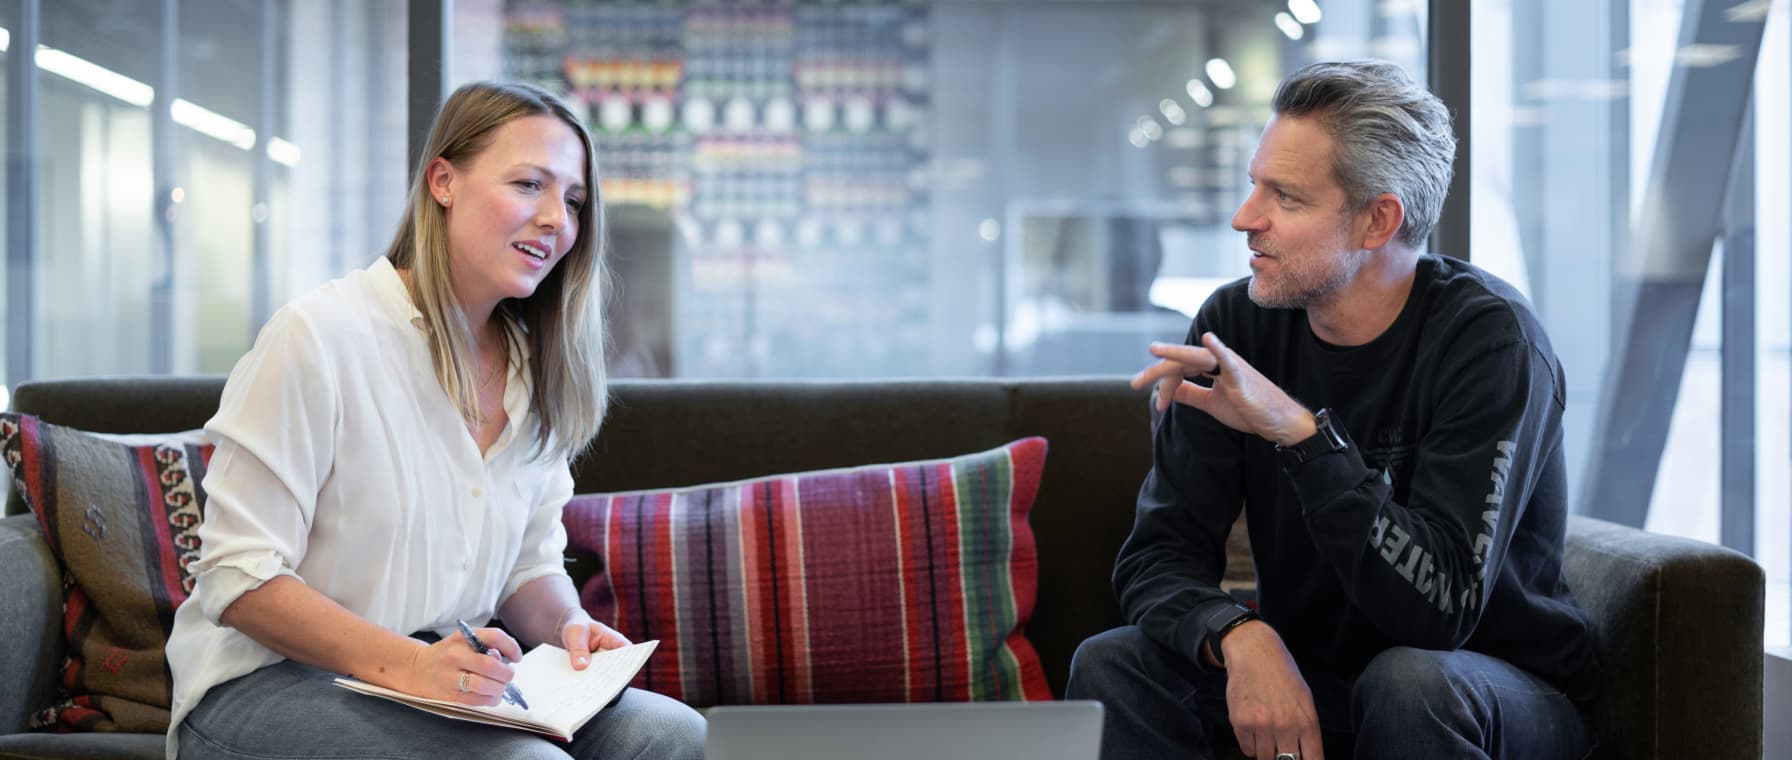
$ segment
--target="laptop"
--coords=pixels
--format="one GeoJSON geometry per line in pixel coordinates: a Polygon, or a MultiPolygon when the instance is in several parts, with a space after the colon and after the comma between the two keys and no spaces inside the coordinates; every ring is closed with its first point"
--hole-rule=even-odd
{"type": "Polygon", "coordinates": [[[1094,701],[998,702],[794,706],[720,706],[709,709],[706,760],[973,760],[1098,760],[1103,716],[1101,704],[1094,701]]]}

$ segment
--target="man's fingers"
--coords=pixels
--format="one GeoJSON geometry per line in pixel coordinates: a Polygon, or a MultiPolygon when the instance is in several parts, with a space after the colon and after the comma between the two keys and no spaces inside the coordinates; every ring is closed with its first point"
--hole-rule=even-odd
{"type": "Polygon", "coordinates": [[[1199,345],[1153,342],[1149,348],[1151,354],[1167,361],[1182,365],[1184,374],[1189,377],[1218,374],[1219,366],[1215,356],[1209,348],[1199,345]]]}
{"type": "Polygon", "coordinates": [[[1304,751],[1305,745],[1301,742],[1302,733],[1295,730],[1285,730],[1278,732],[1274,749],[1268,755],[1272,760],[1278,755],[1284,753],[1294,753],[1303,760],[1307,760],[1308,756],[1304,751]]]}
{"type": "Polygon", "coordinates": [[[1300,740],[1300,747],[1298,753],[1301,760],[1324,760],[1324,752],[1321,731],[1315,723],[1307,727],[1300,740]]]}
{"type": "Polygon", "coordinates": [[[1171,378],[1179,380],[1183,378],[1188,371],[1183,365],[1178,362],[1166,360],[1155,363],[1134,375],[1131,381],[1131,386],[1135,389],[1142,389],[1162,380],[1171,378]]]}
{"type": "Polygon", "coordinates": [[[1240,360],[1236,353],[1232,351],[1212,332],[1207,332],[1202,335],[1202,344],[1213,358],[1215,363],[1215,369],[1214,374],[1239,374],[1238,364],[1240,360]]]}
{"type": "Polygon", "coordinates": [[[1239,726],[1235,726],[1235,738],[1238,742],[1240,751],[1247,757],[1256,758],[1259,756],[1257,744],[1254,739],[1254,734],[1250,729],[1239,726]]]}
{"type": "Polygon", "coordinates": [[[1174,390],[1174,401],[1205,411],[1210,397],[1214,390],[1186,381],[1179,381],[1174,390]]]}

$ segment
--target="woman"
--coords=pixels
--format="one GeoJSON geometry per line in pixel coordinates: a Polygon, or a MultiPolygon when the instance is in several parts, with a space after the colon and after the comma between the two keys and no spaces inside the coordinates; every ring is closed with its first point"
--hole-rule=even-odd
{"type": "Polygon", "coordinates": [[[626,638],[586,616],[563,566],[560,509],[572,494],[569,459],[596,434],[605,410],[601,301],[603,231],[590,137],[564,104],[538,87],[474,83],[454,92],[437,116],[399,231],[384,258],[289,304],[273,317],[232,372],[208,432],[218,445],[204,483],[209,497],[193,596],[178,609],[167,651],[175,683],[169,758],[308,757],[701,757],[705,723],[690,707],[656,694],[630,689],[563,746],[520,732],[449,720],[335,687],[337,673],[416,695],[474,705],[496,705],[526,642],[555,642],[583,669],[590,651],[626,645],[626,638]],[[456,620],[487,621],[496,613],[516,639],[492,627],[474,631],[505,660],[478,654],[456,631],[456,620]]]}

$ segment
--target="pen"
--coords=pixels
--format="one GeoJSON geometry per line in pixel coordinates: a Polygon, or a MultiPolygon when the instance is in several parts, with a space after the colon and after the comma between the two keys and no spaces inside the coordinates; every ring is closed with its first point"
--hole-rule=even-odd
{"type": "MultiPolygon", "coordinates": [[[[474,649],[478,653],[483,655],[493,651],[482,643],[468,624],[463,620],[456,620],[461,634],[474,649]]],[[[529,706],[514,683],[505,685],[503,697],[505,701],[515,704],[527,710],[529,706]]],[[[498,653],[498,658],[502,663],[503,657],[498,653]]]]}

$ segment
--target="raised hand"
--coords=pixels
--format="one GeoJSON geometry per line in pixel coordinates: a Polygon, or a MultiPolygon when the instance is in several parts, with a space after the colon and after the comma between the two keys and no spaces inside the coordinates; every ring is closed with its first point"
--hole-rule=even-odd
{"type": "Polygon", "coordinates": [[[1316,431],[1312,414],[1225,345],[1211,332],[1203,333],[1201,346],[1160,343],[1151,343],[1150,352],[1161,360],[1135,375],[1131,381],[1132,387],[1141,389],[1154,384],[1158,385],[1157,406],[1160,411],[1168,409],[1171,402],[1184,404],[1202,410],[1232,429],[1256,435],[1280,444],[1292,444],[1311,436],[1316,431]],[[1185,379],[1200,376],[1213,377],[1212,388],[1203,387],[1185,379]]]}

